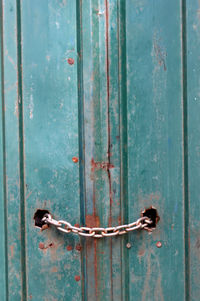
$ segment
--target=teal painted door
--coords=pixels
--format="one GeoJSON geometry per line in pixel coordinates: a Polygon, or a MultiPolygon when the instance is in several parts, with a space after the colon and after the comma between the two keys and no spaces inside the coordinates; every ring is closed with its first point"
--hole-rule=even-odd
{"type": "Polygon", "coordinates": [[[1,179],[0,226],[1,231],[0,248],[0,300],[5,301],[31,300],[35,301],[88,300],[170,301],[199,300],[200,290],[200,204],[200,125],[200,4],[198,0],[126,0],[1,0],[1,108],[0,155],[1,179]],[[74,225],[99,226],[105,227],[134,221],[140,216],[142,209],[154,206],[161,218],[154,232],[140,231],[113,238],[80,238],[74,234],[64,234],[51,227],[43,231],[35,226],[34,215],[38,209],[47,210],[57,219],[67,220],[74,225]]]}

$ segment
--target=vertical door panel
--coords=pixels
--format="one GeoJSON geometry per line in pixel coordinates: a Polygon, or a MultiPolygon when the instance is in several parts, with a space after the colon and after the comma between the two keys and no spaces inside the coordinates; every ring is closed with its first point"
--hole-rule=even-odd
{"type": "Polygon", "coordinates": [[[199,1],[192,1],[194,2],[187,1],[186,12],[187,19],[185,31],[186,42],[187,42],[185,52],[186,57],[185,64],[187,64],[186,75],[187,75],[185,85],[187,85],[187,89],[185,93],[185,100],[187,107],[186,117],[188,122],[187,135],[185,138],[188,144],[188,200],[189,204],[187,208],[187,216],[186,214],[188,231],[187,244],[187,275],[189,284],[188,287],[188,294],[189,300],[195,300],[199,299],[200,289],[200,284],[198,280],[200,273],[199,267],[200,261],[199,251],[200,245],[200,221],[199,217],[200,207],[199,197],[200,193],[199,185],[200,169],[200,130],[199,126],[200,118],[200,90],[199,86],[200,82],[200,58],[199,54],[200,38],[200,5],[199,1]]]}
{"type": "MultiPolygon", "coordinates": [[[[5,192],[5,155],[5,133],[4,129],[5,125],[4,117],[5,119],[4,108],[5,110],[4,103],[4,85],[3,62],[4,64],[3,57],[3,31],[1,29],[0,38],[1,48],[1,52],[0,71],[1,69],[0,78],[1,84],[0,88],[1,98],[1,103],[0,118],[1,122],[0,127],[0,184],[1,182],[0,189],[0,226],[1,230],[0,251],[0,300],[6,300],[7,295],[7,291],[6,287],[7,283],[7,260],[6,237],[6,215],[5,192]]],[[[1,23],[1,28],[3,29],[3,20],[2,15],[3,9],[2,2],[0,7],[1,23]]]]}
{"type": "Polygon", "coordinates": [[[24,216],[21,211],[23,200],[23,194],[21,188],[22,180],[21,178],[20,159],[22,151],[20,141],[21,129],[20,98],[18,68],[18,32],[17,17],[18,17],[16,1],[2,1],[2,14],[1,16],[3,24],[1,29],[2,37],[1,51],[2,71],[2,110],[3,114],[2,118],[3,130],[3,171],[4,175],[3,184],[4,194],[2,200],[4,217],[1,221],[5,221],[5,228],[3,227],[5,235],[5,276],[7,281],[6,288],[6,296],[7,300],[19,300],[25,296],[25,277],[24,254],[24,235],[23,222],[24,216]]]}
{"type": "Polygon", "coordinates": [[[80,239],[73,234],[65,235],[52,228],[41,232],[34,226],[33,216],[37,209],[48,209],[56,219],[64,219],[74,224],[80,224],[79,162],[73,162],[79,157],[78,140],[78,104],[77,61],[76,22],[76,1],[46,1],[24,1],[21,6],[22,14],[22,33],[23,47],[22,51],[23,67],[24,130],[26,201],[26,235],[27,246],[26,250],[27,256],[27,289],[28,297],[34,300],[81,300],[81,271],[80,252],[77,248],[80,239]]]}
{"type": "Polygon", "coordinates": [[[183,184],[183,138],[182,117],[183,113],[182,94],[182,67],[181,62],[182,58],[181,7],[180,1],[128,1],[126,5],[127,23],[126,33],[127,53],[127,105],[128,139],[128,207],[129,221],[134,220],[142,209],[153,206],[157,208],[160,219],[156,230],[152,234],[141,232],[129,235],[129,240],[132,246],[126,259],[126,267],[129,273],[129,287],[126,293],[129,300],[178,300],[184,300],[184,207],[183,184]],[[158,242],[162,244],[161,248],[156,247],[158,242]]]}
{"type": "Polygon", "coordinates": [[[199,295],[199,199],[199,95],[199,1],[111,0],[29,0],[23,1],[1,0],[1,105],[0,150],[1,183],[0,224],[2,232],[0,250],[0,300],[42,300],[46,301],[71,300],[197,300],[199,295]],[[64,219],[75,225],[98,226],[106,227],[135,221],[140,215],[142,210],[153,206],[157,208],[160,219],[156,229],[151,233],[139,231],[119,237],[98,239],[80,238],[74,234],[64,234],[51,227],[43,231],[35,227],[34,214],[39,209],[48,209],[55,219],[64,219]]]}
{"type": "MultiPolygon", "coordinates": [[[[85,187],[86,191],[85,208],[85,222],[87,226],[94,226],[107,227],[112,225],[116,225],[121,221],[120,204],[120,139],[119,108],[118,89],[119,82],[118,25],[118,1],[83,1],[81,13],[82,15],[82,27],[83,93],[84,134],[85,142],[85,187]]],[[[89,300],[121,300],[121,256],[120,239],[115,239],[110,238],[101,240],[95,239],[88,239],[86,243],[86,276],[87,282],[86,295],[89,300]]]]}

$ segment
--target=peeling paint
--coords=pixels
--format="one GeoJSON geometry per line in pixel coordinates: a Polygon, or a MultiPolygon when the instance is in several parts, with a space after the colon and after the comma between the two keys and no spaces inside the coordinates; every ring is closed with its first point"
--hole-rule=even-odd
{"type": "Polygon", "coordinates": [[[157,38],[156,35],[154,35],[153,42],[154,51],[158,62],[161,67],[162,65],[165,72],[167,70],[166,63],[166,56],[167,56],[166,52],[160,44],[160,39],[157,38]]]}
{"type": "Polygon", "coordinates": [[[33,100],[33,96],[31,93],[30,98],[29,108],[30,112],[29,115],[30,119],[33,119],[34,103],[33,100]]]}

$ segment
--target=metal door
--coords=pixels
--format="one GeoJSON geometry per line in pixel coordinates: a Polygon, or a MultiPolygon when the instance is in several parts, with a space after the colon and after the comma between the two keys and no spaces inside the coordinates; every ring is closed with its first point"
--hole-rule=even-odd
{"type": "Polygon", "coordinates": [[[199,1],[179,0],[31,0],[1,0],[1,7],[1,146],[0,259],[0,300],[16,301],[21,300],[45,301],[78,300],[128,300],[133,301],[198,300],[200,292],[199,250],[200,246],[199,202],[200,188],[199,182],[200,170],[200,91],[199,87],[200,71],[200,10],[199,1]],[[81,238],[73,233],[64,234],[52,227],[42,231],[35,226],[34,216],[38,209],[49,211],[55,219],[64,219],[77,226],[104,227],[132,222],[140,216],[142,210],[152,206],[157,209],[160,219],[154,232],[140,231],[110,238],[81,238]]]}

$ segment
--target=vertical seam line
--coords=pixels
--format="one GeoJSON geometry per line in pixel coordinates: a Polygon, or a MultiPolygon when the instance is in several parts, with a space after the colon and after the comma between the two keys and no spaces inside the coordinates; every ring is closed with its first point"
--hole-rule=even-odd
{"type": "Polygon", "coordinates": [[[22,66],[22,43],[21,20],[21,0],[16,0],[17,28],[17,60],[18,82],[18,95],[19,117],[19,162],[20,184],[20,201],[21,235],[21,262],[22,284],[22,299],[23,301],[27,300],[27,294],[26,271],[26,236],[25,232],[26,228],[25,221],[25,188],[24,186],[25,182],[24,175],[25,177],[24,164],[24,135],[23,112],[23,99],[22,66]]]}
{"type": "Polygon", "coordinates": [[[5,237],[4,240],[5,264],[5,271],[6,299],[7,300],[9,299],[8,278],[8,235],[7,214],[7,191],[6,170],[6,148],[5,127],[5,103],[4,82],[4,43],[3,39],[4,29],[3,19],[4,21],[3,14],[3,0],[0,2],[1,20],[1,86],[2,92],[1,90],[2,104],[2,134],[3,162],[3,193],[4,213],[4,227],[5,233],[4,232],[5,237]]]}
{"type": "MultiPolygon", "coordinates": [[[[76,18],[77,22],[76,26],[77,36],[77,73],[78,95],[78,119],[79,153],[79,174],[80,196],[80,220],[81,224],[85,225],[85,203],[86,199],[85,194],[85,163],[84,148],[85,150],[84,143],[85,139],[84,138],[84,114],[83,91],[83,72],[82,57],[83,53],[82,34],[82,0],[76,0],[76,18]]],[[[83,252],[81,252],[81,268],[82,272],[81,273],[83,278],[81,283],[82,287],[82,300],[87,301],[87,283],[86,260],[86,242],[83,237],[80,240],[83,247],[83,252]]]]}
{"type": "Polygon", "coordinates": [[[189,198],[188,175],[188,111],[187,88],[187,18],[187,13],[186,0],[182,0],[182,82],[183,104],[183,152],[184,184],[184,233],[185,263],[185,300],[188,301],[190,300],[190,262],[189,237],[189,198]]]}

